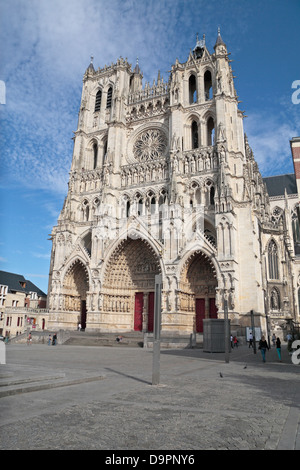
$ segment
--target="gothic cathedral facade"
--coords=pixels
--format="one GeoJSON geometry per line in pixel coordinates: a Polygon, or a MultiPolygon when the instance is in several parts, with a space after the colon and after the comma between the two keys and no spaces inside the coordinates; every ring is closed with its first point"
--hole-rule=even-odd
{"type": "Polygon", "coordinates": [[[162,274],[162,333],[173,335],[202,333],[204,318],[224,318],[224,300],[227,300],[231,329],[242,336],[250,322],[250,310],[254,311],[256,324],[264,333],[289,321],[299,321],[299,285],[300,262],[296,252],[293,230],[292,209],[296,210],[296,230],[299,234],[299,213],[298,196],[286,194],[272,203],[243,129],[244,114],[239,108],[228,51],[219,31],[213,53],[208,52],[204,38],[196,42],[185,63],[174,62],[167,83],[158,75],[157,81],[143,86],[141,69],[137,63],[134,69],[123,57],[114,64],[95,70],[92,61],[84,75],[82,94],[67,195],[57,225],[53,227],[48,299],[50,329],[76,329],[79,322],[86,331],[104,332],[153,331],[153,320],[155,275],[162,274]]]}

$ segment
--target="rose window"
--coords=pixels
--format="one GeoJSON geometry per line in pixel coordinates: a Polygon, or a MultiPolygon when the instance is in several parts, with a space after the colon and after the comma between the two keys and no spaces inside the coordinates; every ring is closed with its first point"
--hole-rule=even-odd
{"type": "Polygon", "coordinates": [[[141,134],[134,144],[133,152],[136,159],[142,162],[156,159],[160,157],[165,153],[167,146],[167,141],[165,136],[160,130],[156,129],[149,129],[141,134]]]}

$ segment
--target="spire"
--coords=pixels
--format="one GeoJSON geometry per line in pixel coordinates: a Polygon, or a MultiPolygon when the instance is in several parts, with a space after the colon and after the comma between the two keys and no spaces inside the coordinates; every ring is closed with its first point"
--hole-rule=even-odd
{"type": "Polygon", "coordinates": [[[135,74],[139,74],[141,73],[139,65],[139,61],[138,56],[136,60],[136,65],[134,71],[135,74]]]}
{"type": "Polygon", "coordinates": [[[223,40],[222,39],[220,32],[220,27],[218,27],[218,34],[215,46],[213,47],[216,48],[216,46],[223,45],[225,46],[225,44],[223,40]]]}
{"type": "Polygon", "coordinates": [[[93,65],[93,61],[94,57],[92,55],[91,57],[89,67],[88,66],[87,71],[94,72],[95,72],[94,66],[93,65]]]}

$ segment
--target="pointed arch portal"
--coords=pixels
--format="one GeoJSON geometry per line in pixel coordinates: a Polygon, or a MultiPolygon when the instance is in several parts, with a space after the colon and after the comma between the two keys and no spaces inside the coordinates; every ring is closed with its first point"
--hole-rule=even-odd
{"type": "Polygon", "coordinates": [[[102,321],[105,329],[145,331],[153,331],[154,300],[155,280],[155,275],[160,274],[160,264],[157,256],[149,243],[141,239],[128,239],[122,241],[114,251],[110,257],[105,269],[103,287],[103,298],[102,321]]]}
{"type": "Polygon", "coordinates": [[[89,289],[89,277],[86,268],[80,260],[76,260],[72,264],[67,271],[63,281],[62,292],[63,299],[64,305],[64,310],[68,312],[78,312],[78,319],[80,323],[82,328],[85,329],[86,325],[86,305],[87,293],[89,289]]]}
{"type": "Polygon", "coordinates": [[[217,318],[216,296],[217,280],[214,266],[209,257],[200,251],[196,251],[189,257],[184,266],[181,273],[180,290],[180,308],[194,316],[194,330],[198,333],[203,333],[203,320],[206,318],[217,318]]]}

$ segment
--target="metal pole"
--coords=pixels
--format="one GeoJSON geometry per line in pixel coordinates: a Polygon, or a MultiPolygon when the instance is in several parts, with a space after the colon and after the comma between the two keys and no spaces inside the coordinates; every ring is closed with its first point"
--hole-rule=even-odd
{"type": "Polygon", "coordinates": [[[227,298],[226,300],[224,296],[224,312],[225,330],[225,362],[228,363],[229,363],[229,331],[228,312],[228,303],[227,298]]]}
{"type": "Polygon", "coordinates": [[[160,342],[161,320],[161,297],[162,279],[162,275],[155,275],[155,287],[154,310],[154,318],[153,341],[153,358],[152,381],[152,385],[158,385],[160,381],[160,342]]]}

